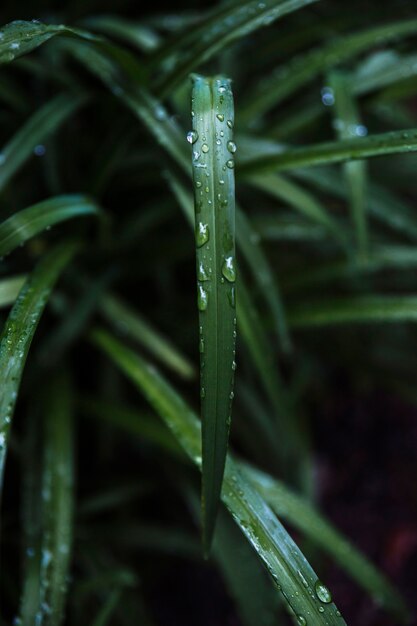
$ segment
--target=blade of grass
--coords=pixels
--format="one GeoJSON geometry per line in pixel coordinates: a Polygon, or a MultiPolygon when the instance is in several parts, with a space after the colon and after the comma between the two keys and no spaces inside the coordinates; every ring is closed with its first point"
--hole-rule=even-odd
{"type": "Polygon", "coordinates": [[[251,176],[246,180],[251,185],[279,199],[284,201],[297,210],[301,214],[307,217],[317,224],[323,226],[339,240],[345,248],[349,246],[346,234],[340,229],[340,225],[331,217],[328,214],[324,207],[318,202],[314,196],[291,181],[281,176],[273,174],[262,174],[251,176]]]}
{"type": "MultiPolygon", "coordinates": [[[[268,260],[259,243],[259,236],[244,212],[236,204],[235,208],[236,228],[236,242],[238,247],[262,290],[262,294],[269,305],[275,324],[277,335],[280,340],[283,350],[289,352],[291,348],[291,342],[288,332],[285,314],[279,288],[268,260]]],[[[194,229],[195,221],[192,197],[174,175],[167,171],[165,174],[171,189],[184,213],[187,220],[194,229]]]]}
{"type": "Polygon", "coordinates": [[[415,322],[417,318],[417,296],[372,296],[367,295],[343,298],[321,302],[309,302],[301,303],[289,310],[289,323],[292,328],[306,328],[338,324],[363,323],[396,323],[415,322]]]}
{"type": "Polygon", "coordinates": [[[234,155],[236,148],[233,139],[234,108],[230,80],[223,78],[207,78],[195,76],[193,80],[192,103],[193,129],[188,136],[193,146],[193,180],[195,192],[195,225],[197,276],[197,299],[199,312],[201,364],[200,362],[202,437],[202,487],[203,539],[204,551],[208,554],[212,540],[220,497],[228,442],[233,394],[236,326],[236,297],[235,222],[234,155]]]}
{"type": "Polygon", "coordinates": [[[33,154],[34,148],[54,132],[83,105],[87,102],[87,97],[82,94],[75,94],[63,93],[48,102],[35,112],[4,147],[1,151],[0,168],[0,190],[3,190],[12,177],[19,169],[33,154]]]}
{"type": "Polygon", "coordinates": [[[12,304],[15,300],[26,279],[26,275],[16,275],[16,276],[4,278],[5,279],[0,280],[0,307],[6,307],[12,304]]]}
{"type": "Polygon", "coordinates": [[[0,224],[0,258],[7,254],[29,239],[41,232],[60,222],[79,216],[97,215],[99,211],[98,207],[92,200],[87,197],[79,195],[70,195],[51,198],[29,207],[14,214],[10,217],[0,224]]]}
{"type": "Polygon", "coordinates": [[[252,467],[245,466],[245,472],[248,478],[277,514],[282,517],[331,556],[357,583],[371,595],[378,604],[382,604],[387,610],[403,620],[407,618],[407,610],[403,600],[398,592],[368,559],[367,559],[306,501],[287,488],[283,483],[252,467]]]}
{"type": "Polygon", "coordinates": [[[211,24],[205,23],[199,37],[195,29],[193,36],[194,40],[192,44],[188,41],[186,46],[178,55],[178,45],[174,50],[173,66],[167,75],[156,81],[155,90],[159,97],[165,98],[173,89],[177,85],[193,71],[233,42],[247,36],[260,27],[267,26],[287,14],[319,0],[267,0],[260,2],[256,0],[243,1],[232,0],[226,8],[220,7],[220,18],[211,18],[211,24]]]}
{"type": "Polygon", "coordinates": [[[74,463],[72,413],[72,399],[71,386],[67,373],[58,373],[48,386],[44,411],[44,461],[42,494],[43,504],[43,531],[41,559],[41,600],[36,619],[46,626],[59,626],[63,622],[70,565],[72,541],[73,495],[74,463]]]}
{"type": "MultiPolygon", "coordinates": [[[[366,220],[367,164],[363,161],[344,163],[343,170],[349,191],[351,216],[355,228],[359,261],[363,261],[367,258],[368,248],[367,218],[366,220]]],[[[342,140],[351,138],[352,135],[367,134],[367,128],[361,124],[357,104],[350,90],[349,78],[340,72],[333,72],[329,78],[329,88],[334,99],[334,122],[337,132],[338,138],[342,140]]]]}
{"type": "Polygon", "coordinates": [[[127,336],[137,341],[139,345],[143,346],[161,362],[182,377],[186,379],[190,379],[194,377],[195,373],[194,367],[191,363],[185,356],[181,354],[175,346],[136,311],[133,310],[118,298],[113,295],[107,294],[102,298],[99,306],[102,314],[117,330],[127,336]]]}
{"type": "Polygon", "coordinates": [[[87,18],[83,21],[82,25],[94,31],[94,30],[115,38],[125,43],[132,45],[141,51],[149,53],[157,49],[161,41],[159,34],[148,26],[138,22],[136,23],[130,20],[124,19],[116,15],[100,15],[87,18]]]}
{"type": "Polygon", "coordinates": [[[338,163],[350,160],[367,158],[394,154],[409,153],[417,151],[417,131],[413,129],[401,131],[396,131],[372,135],[360,138],[316,144],[311,146],[288,149],[278,154],[263,156],[246,161],[239,166],[239,171],[246,176],[259,172],[274,171],[282,171],[325,164],[338,163]]]}
{"type": "Polygon", "coordinates": [[[35,269],[29,276],[22,288],[5,324],[1,337],[0,346],[0,373],[2,384],[0,395],[0,488],[2,484],[9,432],[14,409],[22,375],[30,345],[42,314],[54,284],[77,250],[78,244],[71,242],[57,246],[43,258],[35,269]]]}
{"type": "MultiPolygon", "coordinates": [[[[233,460],[229,456],[226,467],[222,492],[222,499],[232,516],[267,568],[281,593],[298,618],[299,624],[313,623],[317,626],[343,625],[345,622],[331,600],[331,594],[320,582],[311,567],[294,542],[258,493],[251,486],[233,460]],[[324,604],[319,598],[325,598],[324,604]]],[[[173,388],[151,367],[136,354],[125,347],[109,334],[101,330],[94,330],[91,336],[93,342],[105,352],[145,395],[150,403],[165,422],[192,461],[201,469],[201,444],[199,423],[195,415],[173,388]]]]}
{"type": "Polygon", "coordinates": [[[268,78],[263,80],[242,106],[241,117],[242,124],[247,124],[253,119],[263,114],[280,103],[319,75],[374,46],[400,38],[414,35],[417,30],[417,20],[413,19],[376,27],[357,33],[339,38],[323,47],[296,58],[290,68],[286,65],[279,69],[268,78]]]}

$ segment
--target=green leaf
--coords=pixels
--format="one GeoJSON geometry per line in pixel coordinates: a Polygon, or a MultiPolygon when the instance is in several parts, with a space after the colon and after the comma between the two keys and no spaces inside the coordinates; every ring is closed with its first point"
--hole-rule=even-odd
{"type": "Polygon", "coordinates": [[[303,499],[287,488],[283,483],[252,467],[246,466],[245,472],[249,479],[275,512],[325,551],[364,589],[373,597],[375,601],[402,619],[407,618],[407,610],[399,593],[377,569],[323,517],[309,504],[303,499]]]}
{"type": "MultiPolygon", "coordinates": [[[[14,21],[2,27],[0,31],[0,63],[8,63],[21,56],[30,52],[57,35],[67,35],[72,36],[81,34],[80,32],[62,25],[49,25],[42,23],[37,20],[30,21],[14,21]]],[[[82,36],[88,37],[88,34],[83,33],[82,36]]]]}
{"type": "Polygon", "coordinates": [[[192,102],[193,118],[193,129],[188,136],[193,149],[193,178],[195,201],[195,232],[197,264],[197,299],[199,312],[202,439],[203,468],[202,479],[203,536],[204,550],[208,553],[212,540],[222,484],[229,432],[233,394],[235,359],[236,316],[235,201],[234,176],[234,154],[236,147],[233,141],[234,110],[230,81],[224,78],[206,78],[195,76],[193,82],[192,102]]]}
{"type": "Polygon", "coordinates": [[[317,224],[323,226],[339,240],[343,246],[348,247],[347,235],[340,229],[340,225],[331,217],[328,214],[324,207],[316,200],[314,196],[293,182],[281,176],[273,174],[260,174],[248,177],[247,182],[256,188],[261,190],[279,199],[284,201],[294,208],[301,214],[307,217],[317,224]]]}
{"type": "Polygon", "coordinates": [[[93,215],[97,215],[99,211],[98,207],[92,200],[87,197],[79,195],[71,195],[67,196],[58,196],[41,202],[16,213],[0,224],[0,257],[4,256],[34,236],[43,231],[58,223],[75,217],[93,215]]]}
{"type": "Polygon", "coordinates": [[[41,584],[41,600],[36,619],[46,626],[58,626],[63,623],[72,546],[72,534],[74,463],[71,386],[67,375],[61,372],[49,383],[44,412],[44,427],[45,431],[44,450],[44,462],[42,486],[43,508],[43,529],[40,576],[41,584]]]}
{"type": "Polygon", "coordinates": [[[311,146],[288,149],[269,156],[263,156],[246,161],[239,166],[239,171],[246,176],[259,172],[272,171],[284,171],[303,167],[342,162],[352,160],[394,154],[408,153],[417,151],[417,133],[415,129],[397,131],[372,135],[360,138],[316,144],[311,146]]]}
{"type": "Polygon", "coordinates": [[[394,323],[415,322],[417,318],[417,296],[375,296],[371,295],[342,298],[320,302],[304,302],[289,310],[289,323],[292,328],[305,328],[338,324],[363,323],[394,323]]]}
{"type": "Polygon", "coordinates": [[[0,190],[3,190],[12,177],[19,169],[33,154],[34,148],[53,133],[87,101],[86,95],[62,93],[44,105],[32,115],[0,152],[0,190]]]}
{"type": "Polygon", "coordinates": [[[25,281],[26,277],[25,275],[16,275],[16,276],[4,278],[0,280],[0,307],[6,307],[12,304],[15,300],[19,292],[25,281]]]}
{"type": "MultiPolygon", "coordinates": [[[[320,583],[315,573],[299,549],[262,498],[245,477],[238,465],[228,455],[222,492],[222,499],[232,516],[267,568],[281,593],[298,618],[299,624],[308,624],[308,619],[317,626],[341,626],[345,623],[332,601],[322,604],[316,592],[320,583]]],[[[201,447],[199,423],[195,415],[179,395],[158,373],[136,354],[124,346],[109,334],[101,330],[94,330],[91,336],[93,342],[105,352],[145,395],[149,402],[165,422],[189,457],[201,468],[201,447]]],[[[331,593],[325,587],[321,596],[331,601],[331,593]]]]}
{"type": "MultiPolygon", "coordinates": [[[[344,173],[349,191],[352,222],[355,228],[359,260],[363,260],[367,257],[368,245],[367,221],[366,216],[367,167],[365,161],[357,161],[344,164],[344,173]]],[[[339,140],[347,139],[356,134],[367,134],[367,128],[360,123],[359,112],[354,98],[351,93],[349,78],[341,72],[330,74],[329,85],[332,90],[331,97],[334,97],[334,122],[339,140]]]]}
{"type": "Polygon", "coordinates": [[[5,324],[0,341],[0,375],[2,382],[2,387],[0,393],[0,487],[2,483],[10,427],[22,375],[30,345],[42,314],[52,289],[60,274],[78,249],[78,244],[71,242],[56,247],[44,257],[36,268],[30,275],[22,288],[5,324]]]}
{"type": "Polygon", "coordinates": [[[115,15],[100,15],[83,19],[83,25],[92,30],[95,30],[120,40],[135,47],[144,52],[151,52],[159,47],[161,39],[157,32],[149,27],[142,24],[133,22],[115,15]]]}
{"type": "Polygon", "coordinates": [[[174,371],[179,375],[186,379],[190,379],[194,377],[195,373],[194,367],[186,357],[180,353],[176,347],[137,312],[133,310],[115,296],[108,294],[102,298],[99,306],[103,316],[125,335],[134,339],[141,345],[148,349],[149,352],[162,363],[174,371]]]}
{"type": "Polygon", "coordinates": [[[311,4],[318,0],[266,0],[262,2],[251,0],[244,2],[240,0],[233,0],[224,6],[223,5],[199,27],[192,27],[192,32],[184,38],[181,48],[177,43],[172,51],[173,63],[167,75],[156,81],[155,88],[160,98],[168,95],[172,89],[193,71],[227,46],[233,42],[247,36],[262,26],[267,26],[287,14],[311,4]]]}
{"type": "Polygon", "coordinates": [[[246,124],[257,117],[274,107],[321,74],[374,46],[402,37],[414,35],[417,29],[417,20],[408,19],[400,22],[379,26],[332,41],[324,47],[300,56],[293,61],[290,68],[286,65],[261,82],[258,87],[253,90],[246,102],[242,104],[241,117],[242,124],[246,124]]]}

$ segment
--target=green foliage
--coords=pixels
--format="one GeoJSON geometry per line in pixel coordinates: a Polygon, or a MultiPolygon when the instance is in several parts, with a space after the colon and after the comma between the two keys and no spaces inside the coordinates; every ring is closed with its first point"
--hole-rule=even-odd
{"type": "MultiPolygon", "coordinates": [[[[332,599],[331,559],[398,624],[408,619],[405,600],[384,573],[354,546],[320,511],[314,457],[315,399],[321,405],[336,392],[324,374],[342,369],[347,388],[386,387],[415,403],[412,391],[416,365],[413,348],[417,310],[415,270],[417,264],[414,172],[417,152],[415,22],[410,2],[378,21],[378,3],[348,11],[323,0],[230,0],[198,13],[179,2],[166,15],[162,7],[145,7],[137,20],[138,7],[128,0],[124,3],[75,2],[57,17],[52,9],[41,20],[11,21],[0,29],[0,458],[3,574],[0,584],[0,623],[58,626],[62,624],[166,624],[160,610],[167,578],[187,561],[208,577],[195,587],[216,606],[209,578],[217,570],[239,621],[246,626],[294,623],[303,626],[344,625],[344,597],[332,599]]],[[[5,14],[13,16],[16,6],[6,1],[5,14]]],[[[205,624],[203,613],[189,622],[205,624]]]]}

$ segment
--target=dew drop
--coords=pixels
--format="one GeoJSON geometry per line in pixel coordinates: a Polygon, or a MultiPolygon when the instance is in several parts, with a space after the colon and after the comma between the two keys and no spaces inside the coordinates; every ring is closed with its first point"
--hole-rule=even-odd
{"type": "Polygon", "coordinates": [[[206,271],[202,262],[201,261],[198,263],[197,270],[197,274],[198,280],[203,282],[209,280],[209,277],[206,271]]]}
{"type": "Polygon", "coordinates": [[[217,114],[216,116],[219,121],[222,122],[224,121],[224,115],[222,114],[217,114]]]}
{"type": "Polygon", "coordinates": [[[195,186],[196,184],[196,188],[201,188],[202,184],[200,181],[196,181],[195,186]]]}
{"type": "Polygon", "coordinates": [[[226,91],[226,87],[222,86],[221,85],[218,89],[218,91],[220,94],[224,94],[226,91]]]}
{"type": "Polygon", "coordinates": [[[229,169],[233,169],[234,167],[234,161],[233,159],[229,159],[226,163],[226,165],[229,169]]]}
{"type": "Polygon", "coordinates": [[[232,308],[235,308],[236,304],[235,290],[234,286],[232,286],[228,295],[229,302],[232,308]]]}
{"type": "Polygon", "coordinates": [[[233,154],[236,152],[237,148],[236,143],[232,141],[228,141],[227,144],[227,148],[229,152],[233,154]]]}
{"type": "Polygon", "coordinates": [[[200,354],[204,353],[205,348],[204,341],[203,339],[200,339],[199,346],[199,350],[200,354]]]}
{"type": "Polygon", "coordinates": [[[315,584],[315,590],[316,594],[320,601],[326,604],[331,603],[332,601],[332,597],[331,593],[327,587],[319,580],[317,580],[315,584]]]}
{"type": "Polygon", "coordinates": [[[208,295],[206,291],[202,285],[198,285],[198,297],[197,301],[198,305],[198,309],[201,311],[205,311],[207,309],[208,301],[208,295]]]}
{"type": "Polygon", "coordinates": [[[322,103],[326,106],[333,106],[335,102],[335,98],[334,93],[332,88],[328,87],[324,87],[321,91],[321,97],[322,103]]]}
{"type": "Polygon", "coordinates": [[[234,265],[234,259],[231,255],[225,258],[225,259],[222,266],[222,273],[224,277],[225,278],[230,282],[235,282],[236,278],[236,273],[234,265]]]}
{"type": "Polygon", "coordinates": [[[202,152],[204,153],[208,153],[209,151],[209,146],[205,143],[204,143],[201,148],[202,152]]]}
{"type": "Polygon", "coordinates": [[[196,243],[197,247],[202,247],[209,239],[209,229],[207,224],[202,224],[204,223],[200,222],[197,224],[196,233],[196,243]]]}
{"type": "Polygon", "coordinates": [[[325,609],[324,608],[323,606],[320,606],[318,610],[319,610],[320,613],[323,613],[325,609]]]}
{"type": "Polygon", "coordinates": [[[231,130],[233,127],[233,121],[231,120],[227,120],[227,125],[231,130]]]}
{"type": "Polygon", "coordinates": [[[299,625],[300,626],[307,626],[307,621],[304,616],[300,615],[297,615],[297,622],[299,625]]]}
{"type": "Polygon", "coordinates": [[[198,135],[197,131],[193,130],[188,132],[186,137],[188,143],[193,144],[198,140],[198,135]]]}

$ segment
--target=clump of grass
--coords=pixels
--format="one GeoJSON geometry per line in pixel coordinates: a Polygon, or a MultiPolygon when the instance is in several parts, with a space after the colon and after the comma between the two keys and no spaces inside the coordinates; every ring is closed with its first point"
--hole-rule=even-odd
{"type": "MultiPolygon", "coordinates": [[[[415,269],[417,228],[411,204],[417,135],[414,110],[416,62],[410,39],[417,25],[406,12],[376,24],[374,3],[349,17],[318,0],[230,1],[197,15],[178,5],[176,15],[146,12],[136,21],[114,4],[113,13],[86,6],[81,16],[69,11],[61,20],[12,21],[0,28],[0,195],[0,323],[0,475],[3,485],[1,623],[32,624],[165,624],[151,587],[162,597],[170,560],[191,562],[203,572],[217,570],[233,602],[233,610],[245,626],[285,623],[288,619],[302,626],[345,625],[343,598],[333,597],[322,554],[333,560],[399,624],[407,619],[407,605],[395,586],[321,514],[314,500],[315,482],[310,395],[336,393],[325,381],[317,392],[313,370],[326,373],[342,367],[353,390],[365,379],[415,401],[410,389],[414,376],[415,269]],[[288,524],[308,540],[305,554],[283,524],[288,524]],[[368,334],[364,350],[362,324],[368,334]]],[[[199,593],[214,594],[205,578],[199,593]]],[[[190,623],[203,622],[204,615],[190,615],[190,623]]]]}

